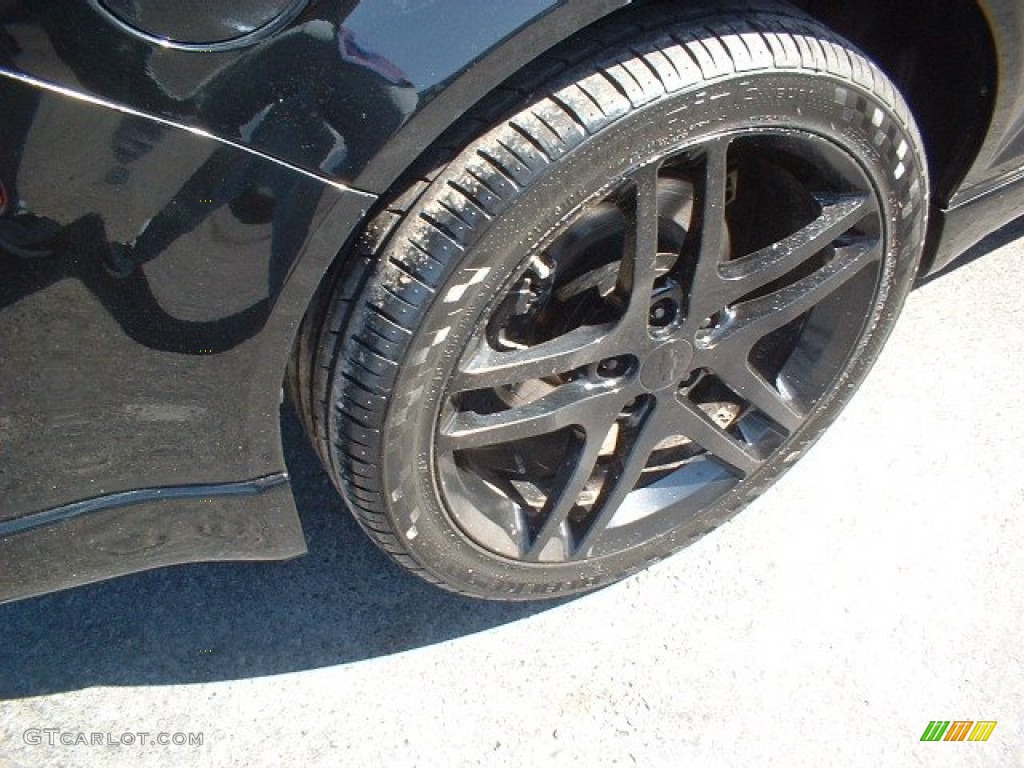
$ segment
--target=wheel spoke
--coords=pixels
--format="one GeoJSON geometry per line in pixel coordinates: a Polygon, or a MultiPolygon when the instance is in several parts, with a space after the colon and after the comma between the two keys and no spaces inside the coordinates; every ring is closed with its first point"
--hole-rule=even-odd
{"type": "Polygon", "coordinates": [[[661,163],[654,163],[643,168],[634,174],[635,199],[627,215],[628,229],[619,280],[621,290],[629,296],[627,313],[623,323],[625,327],[646,329],[650,299],[657,273],[658,233],[659,221],[658,198],[658,171],[661,163]]]}
{"type": "Polygon", "coordinates": [[[591,422],[595,416],[620,407],[625,398],[618,388],[594,386],[584,380],[561,385],[549,394],[529,403],[491,414],[479,414],[471,412],[461,412],[456,414],[438,436],[438,449],[445,451],[470,449],[505,443],[546,434],[571,426],[583,426],[591,422]]]}
{"type": "Polygon", "coordinates": [[[752,368],[745,359],[737,359],[734,363],[716,366],[715,372],[730,388],[790,433],[794,432],[802,423],[805,415],[796,403],[777,390],[752,368]]]}
{"type": "Polygon", "coordinates": [[[761,297],[741,303],[730,309],[723,324],[706,332],[697,340],[700,345],[707,348],[713,348],[719,345],[739,343],[748,348],[758,340],[808,311],[848,281],[869,263],[881,257],[879,241],[871,240],[836,249],[834,259],[809,275],[786,287],[761,297]]]}
{"type": "Polygon", "coordinates": [[[745,445],[719,427],[708,415],[688,401],[677,400],[676,406],[670,410],[671,432],[684,435],[702,447],[712,456],[731,468],[741,477],[747,476],[760,465],[761,460],[750,446],[745,445]]]}
{"type": "Polygon", "coordinates": [[[723,137],[706,144],[705,162],[700,210],[700,223],[701,240],[691,296],[691,302],[688,315],[692,317],[703,317],[722,307],[716,305],[719,292],[719,265],[723,262],[727,232],[725,215],[728,173],[727,158],[731,138],[723,137]]]}
{"type": "Polygon", "coordinates": [[[615,354],[611,347],[613,325],[582,326],[548,341],[522,349],[504,351],[494,349],[485,340],[481,344],[481,348],[453,377],[452,392],[458,392],[502,386],[564,373],[615,354]]]}
{"type": "Polygon", "coordinates": [[[586,557],[608,526],[626,497],[637,485],[655,447],[668,433],[659,414],[658,401],[647,415],[639,432],[623,458],[614,465],[605,481],[604,487],[594,506],[596,513],[573,554],[574,558],[586,557]]]}
{"type": "Polygon", "coordinates": [[[721,301],[721,306],[759,289],[783,276],[821,251],[876,209],[873,198],[867,194],[859,195],[844,195],[822,205],[821,213],[814,221],[782,240],[746,256],[723,263],[718,269],[725,293],[721,301]]]}
{"type": "Polygon", "coordinates": [[[556,479],[553,490],[542,510],[543,523],[526,554],[526,560],[537,561],[551,540],[559,534],[568,542],[570,536],[567,527],[568,516],[576,505],[580,495],[593,472],[602,447],[617,413],[617,409],[615,414],[608,413],[604,419],[595,419],[586,427],[575,459],[566,461],[556,479]]]}

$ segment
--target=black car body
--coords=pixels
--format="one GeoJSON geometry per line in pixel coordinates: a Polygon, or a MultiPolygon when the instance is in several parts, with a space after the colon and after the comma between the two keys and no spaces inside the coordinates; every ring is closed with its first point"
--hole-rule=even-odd
{"type": "MultiPolygon", "coordinates": [[[[519,0],[508,4],[463,0],[230,0],[218,3],[105,0],[0,1],[0,599],[13,599],[157,566],[194,561],[286,559],[306,549],[282,454],[280,426],[283,386],[301,322],[331,265],[355,252],[353,245],[428,147],[459,140],[460,118],[566,41],[584,38],[594,25],[629,27],[663,5],[625,0],[519,0]],[[119,274],[116,244],[134,242],[144,268],[119,274]]],[[[799,9],[863,50],[899,86],[922,130],[931,183],[929,228],[922,273],[938,271],[971,244],[1019,214],[1024,186],[1024,8],[1010,0],[832,3],[805,0],[799,9]]],[[[724,1],[700,6],[741,16],[760,4],[724,1]]]]}

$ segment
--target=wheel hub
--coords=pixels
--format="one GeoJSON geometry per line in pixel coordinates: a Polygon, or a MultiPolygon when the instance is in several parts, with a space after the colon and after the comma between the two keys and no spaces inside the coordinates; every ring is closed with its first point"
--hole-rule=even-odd
{"type": "Polygon", "coordinates": [[[678,338],[657,345],[641,358],[639,380],[642,387],[649,393],[653,394],[669,389],[675,391],[690,371],[694,357],[694,350],[692,345],[684,339],[678,338]]]}

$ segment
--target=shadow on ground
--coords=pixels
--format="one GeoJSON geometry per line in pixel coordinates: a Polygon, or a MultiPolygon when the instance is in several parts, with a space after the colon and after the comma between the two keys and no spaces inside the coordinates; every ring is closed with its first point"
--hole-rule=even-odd
{"type": "Polygon", "coordinates": [[[404,573],[370,543],[343,506],[290,411],[283,420],[285,450],[310,554],[287,563],[218,563],[170,567],[7,605],[0,608],[0,698],[25,697],[100,685],[166,685],[255,677],[335,665],[413,649],[488,629],[552,607],[554,603],[528,604],[489,603],[450,595],[404,573]]]}

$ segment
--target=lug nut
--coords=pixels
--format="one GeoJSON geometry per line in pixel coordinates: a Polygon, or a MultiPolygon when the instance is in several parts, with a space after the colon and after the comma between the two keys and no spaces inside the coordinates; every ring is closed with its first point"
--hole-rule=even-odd
{"type": "Polygon", "coordinates": [[[677,304],[672,300],[664,297],[652,305],[649,312],[649,322],[652,326],[659,327],[665,327],[671,324],[675,319],[677,311],[677,304]]]}
{"type": "Polygon", "coordinates": [[[626,368],[625,361],[620,357],[606,359],[598,363],[597,368],[597,374],[601,376],[610,378],[621,375],[625,372],[626,368]]]}

